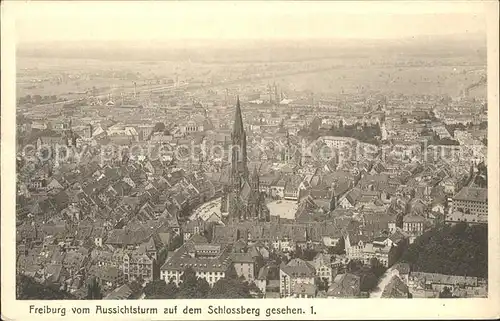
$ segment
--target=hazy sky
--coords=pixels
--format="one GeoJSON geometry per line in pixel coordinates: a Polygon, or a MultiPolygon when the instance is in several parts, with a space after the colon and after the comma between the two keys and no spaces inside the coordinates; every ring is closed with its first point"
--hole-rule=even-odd
{"type": "Polygon", "coordinates": [[[452,1],[440,2],[430,1],[420,2],[414,1],[374,2],[310,2],[261,2],[257,1],[247,2],[189,2],[123,1],[103,2],[99,1],[77,2],[33,2],[27,3],[19,1],[16,6],[16,29],[18,42],[70,40],[141,40],[198,39],[220,39],[331,38],[395,38],[434,34],[473,33],[484,32],[486,28],[484,4],[476,2],[452,1]]]}

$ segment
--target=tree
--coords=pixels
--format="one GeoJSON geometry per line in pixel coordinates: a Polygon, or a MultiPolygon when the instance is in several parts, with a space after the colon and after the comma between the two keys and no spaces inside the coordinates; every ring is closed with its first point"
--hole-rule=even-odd
{"type": "Polygon", "coordinates": [[[318,252],[312,249],[308,248],[307,247],[304,251],[303,249],[303,254],[302,259],[306,261],[312,261],[317,254],[318,252]]]}
{"type": "Polygon", "coordinates": [[[168,284],[167,282],[166,289],[167,299],[172,299],[177,297],[178,288],[176,284],[172,281],[174,280],[172,278],[169,282],[168,284]]]}
{"type": "Polygon", "coordinates": [[[303,256],[303,249],[301,247],[297,246],[295,250],[295,251],[292,252],[291,255],[292,258],[302,258],[303,256]]]}
{"type": "Polygon", "coordinates": [[[59,286],[55,284],[43,284],[39,283],[34,279],[30,277],[23,275],[16,275],[16,299],[21,300],[64,300],[62,299],[74,300],[76,299],[73,295],[67,292],[60,290],[59,286]]]}
{"type": "Polygon", "coordinates": [[[486,278],[488,274],[488,233],[487,226],[483,225],[469,225],[462,222],[452,227],[445,224],[433,228],[423,234],[419,237],[410,245],[405,250],[402,255],[402,260],[408,263],[412,266],[412,270],[417,271],[433,273],[438,273],[450,275],[465,275],[486,278]]]}
{"type": "Polygon", "coordinates": [[[183,285],[188,286],[195,286],[196,284],[197,276],[196,278],[196,273],[192,267],[187,267],[184,271],[180,278],[182,282],[183,285]]]}
{"type": "Polygon", "coordinates": [[[257,255],[259,256],[254,257],[255,267],[255,271],[257,271],[258,272],[262,266],[263,267],[265,265],[265,261],[263,257],[261,255],[257,255]]]}
{"type": "Polygon", "coordinates": [[[236,270],[233,264],[232,263],[228,269],[225,274],[225,278],[230,279],[237,279],[238,277],[236,270]]]}
{"type": "Polygon", "coordinates": [[[214,284],[214,286],[210,290],[208,296],[210,298],[221,298],[225,299],[246,298],[252,298],[252,295],[250,293],[250,287],[247,282],[240,279],[236,279],[222,278],[214,284]]]}
{"type": "Polygon", "coordinates": [[[168,255],[168,248],[164,247],[159,251],[158,256],[157,263],[160,268],[166,260],[168,255]]]}
{"type": "Polygon", "coordinates": [[[484,162],[480,162],[477,167],[478,167],[478,170],[479,174],[484,174],[482,173],[486,174],[487,172],[487,167],[484,162]]]}
{"type": "Polygon", "coordinates": [[[487,188],[488,184],[488,174],[486,164],[485,166],[484,162],[482,162],[478,164],[478,172],[476,177],[474,181],[474,184],[482,188],[487,188]]]}
{"type": "Polygon", "coordinates": [[[385,273],[386,269],[377,258],[373,258],[370,260],[371,270],[377,278],[379,278],[385,273]]]}
{"type": "Polygon", "coordinates": [[[163,122],[160,122],[156,123],[154,127],[152,132],[154,133],[157,132],[164,132],[166,130],[165,125],[163,122]]]}
{"type": "Polygon", "coordinates": [[[203,298],[197,288],[197,280],[196,273],[193,268],[187,267],[181,277],[182,282],[179,287],[179,290],[177,294],[176,298],[186,299],[197,298],[203,298]]]}
{"type": "Polygon", "coordinates": [[[316,280],[317,287],[319,291],[327,291],[329,286],[328,281],[327,279],[322,279],[324,278],[317,277],[316,280]]]}
{"type": "Polygon", "coordinates": [[[205,298],[207,297],[210,290],[210,286],[206,279],[202,278],[198,278],[197,281],[197,288],[199,292],[201,297],[205,298]]]}
{"type": "Polygon", "coordinates": [[[347,270],[352,273],[355,272],[359,271],[363,267],[363,263],[359,260],[350,260],[347,265],[347,270]]]}
{"type": "Polygon", "coordinates": [[[99,283],[95,277],[92,277],[88,283],[87,286],[87,295],[86,299],[91,300],[98,300],[102,299],[102,297],[101,288],[99,283]]]}
{"type": "Polygon", "coordinates": [[[340,255],[345,254],[345,241],[343,237],[340,237],[339,242],[336,243],[335,246],[329,248],[328,251],[331,254],[340,255]]]}
{"type": "Polygon", "coordinates": [[[206,238],[209,243],[212,242],[214,226],[218,224],[214,222],[207,222],[209,223],[205,224],[205,228],[203,232],[203,236],[206,238]]]}
{"type": "Polygon", "coordinates": [[[362,271],[364,272],[360,274],[360,290],[364,292],[369,292],[376,288],[376,287],[378,283],[378,279],[376,275],[373,272],[369,271],[362,271]]]}
{"type": "MultiPolygon", "coordinates": [[[[396,226],[400,228],[403,228],[403,222],[404,214],[406,213],[400,212],[396,215],[396,226]]],[[[408,201],[407,205],[410,204],[408,201]]],[[[406,208],[405,209],[406,211],[406,208]]]]}
{"type": "Polygon", "coordinates": [[[277,266],[278,266],[282,263],[287,264],[288,262],[288,258],[284,255],[280,255],[282,254],[275,252],[277,251],[272,250],[271,252],[270,250],[269,257],[270,261],[274,261],[277,266]]]}
{"type": "Polygon", "coordinates": [[[39,95],[34,95],[33,98],[33,103],[36,104],[40,104],[42,100],[42,97],[39,95]]]}
{"type": "Polygon", "coordinates": [[[144,292],[146,296],[147,299],[168,299],[169,294],[171,294],[168,290],[167,283],[163,280],[155,280],[148,282],[144,288],[144,292]]]}
{"type": "Polygon", "coordinates": [[[231,265],[226,272],[224,278],[219,279],[209,291],[208,290],[207,297],[210,298],[224,298],[228,299],[241,298],[252,298],[250,291],[251,287],[248,283],[243,276],[239,277],[238,276],[235,269],[233,265],[231,265]]]}
{"type": "Polygon", "coordinates": [[[190,214],[192,209],[191,206],[189,199],[187,199],[185,204],[180,211],[179,216],[184,219],[188,217],[189,217],[190,214]]]}
{"type": "Polygon", "coordinates": [[[455,298],[452,293],[450,288],[448,287],[444,287],[442,291],[439,294],[439,298],[455,298]]]}
{"type": "Polygon", "coordinates": [[[183,245],[183,238],[179,235],[175,235],[172,239],[172,240],[168,246],[168,250],[170,251],[174,251],[178,248],[183,245]]]}
{"type": "Polygon", "coordinates": [[[385,272],[385,266],[384,268],[376,258],[370,262],[371,264],[370,266],[363,264],[363,262],[359,260],[350,260],[347,266],[347,271],[356,275],[360,277],[360,287],[361,291],[365,292],[369,292],[373,290],[377,286],[379,279],[385,272]]]}

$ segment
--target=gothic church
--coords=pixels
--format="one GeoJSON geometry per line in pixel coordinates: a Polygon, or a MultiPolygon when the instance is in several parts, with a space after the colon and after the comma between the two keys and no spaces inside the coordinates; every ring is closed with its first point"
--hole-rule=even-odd
{"type": "Polygon", "coordinates": [[[221,212],[226,215],[228,223],[235,223],[241,221],[269,221],[269,210],[265,203],[264,193],[260,192],[258,171],[255,167],[251,178],[249,178],[249,172],[247,164],[246,134],[244,129],[240,105],[239,96],[237,99],[235,116],[231,140],[230,152],[231,156],[231,163],[229,184],[226,188],[224,195],[221,202],[221,212]]]}

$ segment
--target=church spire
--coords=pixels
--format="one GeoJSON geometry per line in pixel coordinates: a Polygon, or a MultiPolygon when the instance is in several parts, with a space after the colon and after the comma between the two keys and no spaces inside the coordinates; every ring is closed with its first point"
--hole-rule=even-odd
{"type": "Polygon", "coordinates": [[[259,166],[255,165],[253,171],[253,175],[254,179],[256,177],[258,177],[258,171],[257,167],[259,166]]]}
{"type": "Polygon", "coordinates": [[[251,180],[252,184],[252,188],[254,191],[255,192],[259,192],[260,188],[259,170],[257,165],[255,165],[253,171],[251,180]]]}
{"type": "Polygon", "coordinates": [[[241,134],[244,130],[241,110],[239,96],[237,96],[236,108],[234,121],[233,130],[233,134],[241,134]]]}
{"type": "Polygon", "coordinates": [[[232,161],[231,172],[232,170],[231,180],[236,188],[239,189],[241,188],[243,181],[248,181],[247,155],[246,146],[246,134],[244,130],[240,105],[239,96],[237,98],[235,117],[233,127],[233,131],[231,135],[232,144],[231,148],[232,152],[232,161]]]}

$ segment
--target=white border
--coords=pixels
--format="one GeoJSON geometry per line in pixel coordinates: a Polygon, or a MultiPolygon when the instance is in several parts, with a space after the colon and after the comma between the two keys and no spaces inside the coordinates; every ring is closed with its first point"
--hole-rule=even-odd
{"type": "MultiPolygon", "coordinates": [[[[1,203],[2,207],[1,236],[2,243],[1,262],[2,272],[1,279],[2,319],[8,320],[49,319],[57,319],[55,315],[37,316],[29,315],[29,305],[34,304],[39,306],[47,303],[53,306],[64,306],[69,310],[71,306],[90,307],[92,311],[96,304],[108,306],[141,304],[141,306],[162,308],[176,305],[181,309],[186,306],[207,308],[209,304],[216,305],[258,307],[262,310],[259,319],[359,319],[400,319],[404,318],[419,319],[451,318],[462,319],[499,317],[500,286],[498,268],[499,258],[499,167],[499,147],[498,74],[498,3],[493,1],[483,3],[488,19],[488,110],[489,124],[488,131],[489,191],[489,299],[421,299],[401,300],[381,299],[377,300],[349,299],[338,300],[318,299],[311,300],[299,299],[231,300],[171,300],[115,301],[15,301],[15,208],[13,200],[15,200],[15,158],[15,112],[15,11],[26,3],[2,2],[2,47],[1,64],[2,86],[1,104],[2,108],[1,155],[1,203]],[[316,315],[285,315],[268,318],[264,316],[265,308],[287,306],[305,308],[308,312],[311,305],[315,305],[316,315]]],[[[250,315],[239,316],[206,314],[186,316],[181,314],[170,316],[161,314],[154,317],[144,315],[135,317],[116,315],[119,319],[132,320],[169,319],[182,320],[203,319],[212,320],[235,319],[256,319],[250,315]]],[[[89,316],[72,315],[68,313],[65,318],[76,320],[89,316]]],[[[394,2],[384,2],[382,7],[390,9],[394,2]]],[[[223,10],[224,5],[218,2],[219,10],[223,10]]],[[[367,10],[362,3],[358,10],[367,10]]],[[[252,7],[258,7],[259,3],[254,3],[252,7]]],[[[436,3],[436,8],[440,7],[440,3],[436,3]]],[[[64,5],[61,1],[56,5],[64,5]]],[[[374,6],[368,5],[373,11],[374,6]]],[[[200,4],[192,2],[193,6],[200,4]]]]}

